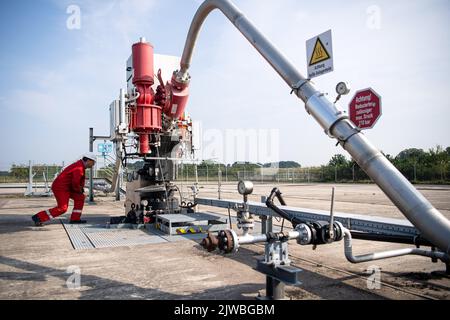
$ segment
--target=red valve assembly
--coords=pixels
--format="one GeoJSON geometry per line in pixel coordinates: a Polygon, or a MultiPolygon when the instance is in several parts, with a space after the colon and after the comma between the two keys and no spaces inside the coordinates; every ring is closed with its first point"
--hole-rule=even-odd
{"type": "Polygon", "coordinates": [[[183,117],[185,108],[189,94],[189,81],[184,82],[177,79],[175,71],[170,82],[164,83],[159,69],[157,77],[159,82],[155,92],[152,87],[154,83],[154,75],[153,46],[141,38],[140,42],[133,44],[132,49],[132,61],[133,75],[132,82],[135,88],[135,96],[136,102],[129,107],[129,129],[139,135],[139,154],[144,155],[150,153],[150,135],[155,133],[164,132],[163,122],[163,118],[168,121],[178,120],[183,117]]]}

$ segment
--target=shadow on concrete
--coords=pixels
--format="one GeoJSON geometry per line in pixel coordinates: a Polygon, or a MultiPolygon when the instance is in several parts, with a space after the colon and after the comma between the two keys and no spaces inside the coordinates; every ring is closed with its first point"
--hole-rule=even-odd
{"type": "Polygon", "coordinates": [[[41,275],[33,273],[25,272],[27,273],[13,272],[0,272],[0,279],[5,279],[17,281],[40,281],[42,282],[46,280],[45,275],[41,275]]]}
{"type": "MultiPolygon", "coordinates": [[[[253,284],[245,284],[209,289],[194,295],[172,294],[158,290],[142,288],[134,285],[94,276],[84,275],[83,284],[88,284],[91,288],[82,292],[81,299],[123,299],[133,299],[135,294],[140,299],[248,299],[245,293],[257,295],[258,290],[265,289],[265,283],[253,284]]],[[[300,278],[302,285],[298,288],[324,299],[364,299],[387,299],[374,292],[363,289],[344,283],[345,280],[350,280],[359,276],[357,275],[334,279],[303,268],[300,278]]],[[[7,265],[17,265],[27,273],[8,272],[0,273],[1,279],[16,281],[44,281],[46,275],[52,274],[66,280],[68,276],[64,270],[53,269],[10,258],[0,257],[0,263],[7,265]]],[[[41,232],[50,231],[45,228],[34,227],[29,215],[2,215],[2,223],[0,227],[0,233],[10,233],[31,230],[41,232]]],[[[256,265],[256,257],[264,253],[262,247],[249,249],[241,247],[237,254],[224,255],[228,258],[246,265],[250,268],[254,269],[256,265]]],[[[401,277],[408,281],[422,280],[421,285],[425,287],[435,287],[445,291],[450,289],[446,286],[426,283],[428,279],[440,279],[438,274],[432,276],[428,273],[416,273],[416,277],[410,273],[395,273],[383,271],[395,277],[401,277]]],[[[85,218],[92,222],[107,222],[109,217],[92,215],[85,218]]],[[[197,242],[194,246],[203,256],[217,255],[217,253],[209,253],[197,243],[201,240],[189,239],[197,242]]],[[[67,213],[65,217],[53,220],[48,224],[61,224],[60,219],[67,219],[71,215],[67,213]]]]}
{"type": "MultiPolygon", "coordinates": [[[[32,214],[21,215],[15,214],[5,214],[1,213],[0,216],[1,220],[0,227],[0,234],[6,234],[18,232],[33,231],[37,231],[44,232],[49,230],[44,227],[36,227],[33,222],[31,218],[32,214]]],[[[60,224],[60,220],[65,218],[59,218],[57,219],[46,222],[46,225],[55,225],[60,224]]]]}
{"type": "MultiPolygon", "coordinates": [[[[245,283],[237,285],[213,288],[194,294],[182,294],[183,286],[180,284],[180,294],[174,294],[151,288],[144,288],[131,284],[96,276],[81,274],[81,280],[82,290],[78,291],[81,295],[78,299],[85,300],[112,299],[128,300],[137,299],[174,300],[180,300],[203,299],[211,300],[222,299],[234,299],[238,300],[251,299],[255,298],[259,290],[263,289],[262,284],[257,284],[245,283]],[[85,290],[86,286],[90,289],[85,290]]],[[[70,275],[66,271],[24,261],[8,257],[0,257],[0,264],[9,266],[26,271],[22,273],[16,272],[6,272],[0,273],[2,280],[7,282],[16,281],[45,281],[45,276],[50,276],[59,278],[64,281],[64,285],[60,288],[68,290],[65,284],[70,275]]],[[[49,296],[49,300],[58,296],[49,296]]]]}
{"type": "MultiPolygon", "coordinates": [[[[299,292],[301,291],[305,291],[322,299],[341,300],[339,299],[352,300],[386,300],[387,298],[369,290],[365,290],[343,282],[354,278],[358,278],[358,275],[354,275],[343,278],[334,279],[318,273],[307,270],[293,263],[293,265],[303,270],[299,275],[299,280],[303,283],[297,287],[299,292]]],[[[260,256],[264,253],[264,249],[259,247],[257,251],[255,251],[241,247],[240,246],[238,254],[233,254],[221,255],[246,265],[256,271],[256,257],[260,256]]],[[[218,253],[209,253],[199,245],[196,245],[195,248],[205,253],[205,256],[217,254],[218,253]]],[[[287,296],[299,297],[304,295],[294,293],[292,294],[287,294],[287,296]]],[[[295,289],[291,290],[292,288],[296,288],[296,286],[290,286],[290,291],[295,291],[295,289]]],[[[265,283],[262,284],[265,291],[265,283]]]]}
{"type": "MultiPolygon", "coordinates": [[[[33,214],[8,214],[0,213],[1,222],[0,227],[0,234],[5,234],[17,232],[32,231],[37,231],[41,232],[50,231],[46,227],[50,225],[62,225],[62,223],[68,221],[70,218],[71,212],[68,212],[52,220],[50,220],[44,223],[44,226],[40,227],[36,227],[33,222],[31,218],[33,214]]],[[[82,216],[82,219],[86,219],[90,223],[100,224],[106,227],[106,222],[110,221],[108,216],[102,216],[88,215],[86,216],[82,216]]]]}
{"type": "MultiPolygon", "coordinates": [[[[38,209],[38,210],[35,209],[40,208],[35,205],[31,205],[29,206],[22,206],[4,207],[0,207],[1,210],[12,210],[29,209],[33,209],[31,210],[26,210],[32,212],[36,211],[35,213],[41,210],[38,209]]],[[[47,209],[47,208],[42,207],[42,208],[47,209]]]]}
{"type": "MultiPolygon", "coordinates": [[[[400,279],[401,283],[395,285],[408,287],[410,286],[421,289],[429,289],[439,291],[446,291],[450,292],[450,281],[448,282],[449,286],[444,285],[435,283],[429,281],[435,280],[450,279],[450,275],[445,274],[445,265],[441,264],[443,267],[443,271],[423,272],[401,272],[397,273],[389,272],[383,270],[382,273],[385,273],[393,277],[400,279]]],[[[395,281],[390,281],[395,283],[395,281]]]]}

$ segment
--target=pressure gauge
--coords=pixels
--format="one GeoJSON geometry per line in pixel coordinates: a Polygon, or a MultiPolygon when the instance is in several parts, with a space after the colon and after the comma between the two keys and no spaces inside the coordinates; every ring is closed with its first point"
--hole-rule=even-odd
{"type": "Polygon", "coordinates": [[[350,90],[347,86],[345,82],[339,82],[336,86],[336,92],[340,95],[345,95],[349,93],[350,91],[350,90]]]}
{"type": "Polygon", "coordinates": [[[252,193],[253,189],[253,183],[250,181],[246,181],[240,180],[238,184],[238,192],[242,195],[247,195],[252,193]]]}

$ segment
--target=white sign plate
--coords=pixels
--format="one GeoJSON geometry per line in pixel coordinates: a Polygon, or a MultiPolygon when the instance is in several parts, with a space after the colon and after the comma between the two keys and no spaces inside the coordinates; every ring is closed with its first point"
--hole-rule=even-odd
{"type": "Polygon", "coordinates": [[[321,34],[306,41],[307,59],[308,74],[308,78],[313,78],[324,74],[333,71],[333,61],[332,44],[332,40],[331,29],[321,34]]]}

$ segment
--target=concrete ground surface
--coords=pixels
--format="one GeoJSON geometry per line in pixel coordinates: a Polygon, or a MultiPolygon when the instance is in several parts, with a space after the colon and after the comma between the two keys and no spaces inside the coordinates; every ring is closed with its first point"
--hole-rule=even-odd
{"type": "MultiPolygon", "coordinates": [[[[62,223],[57,219],[42,228],[32,226],[30,216],[40,210],[55,206],[55,198],[25,198],[14,194],[10,188],[5,194],[0,188],[0,299],[252,299],[265,293],[265,276],[254,270],[256,257],[264,253],[264,245],[258,244],[245,246],[235,255],[222,255],[207,252],[194,240],[109,248],[74,250],[62,223]],[[79,270],[81,287],[72,290],[67,284],[74,276],[73,270],[79,270]]],[[[286,299],[450,299],[450,278],[445,273],[445,265],[423,257],[407,256],[352,265],[345,259],[342,242],[319,246],[314,250],[309,246],[300,246],[291,240],[289,247],[292,263],[304,271],[299,275],[302,284],[296,287],[286,285],[286,299]],[[380,270],[381,288],[374,288],[368,270],[380,270]]],[[[335,211],[400,218],[404,217],[375,184],[337,184],[335,196],[335,211]]],[[[331,184],[285,184],[279,186],[289,206],[329,210],[330,206],[331,184]]],[[[123,201],[116,202],[113,197],[97,196],[95,205],[86,204],[83,217],[87,219],[91,218],[115,216],[124,214],[123,201]]],[[[448,218],[450,218],[450,186],[418,186],[419,191],[448,218]]],[[[355,240],[353,246],[355,254],[407,247],[406,245],[355,240]]],[[[221,198],[241,199],[236,190],[236,183],[228,183],[221,186],[221,198]]],[[[274,184],[256,185],[250,200],[259,201],[261,195],[268,195],[274,184]]],[[[199,196],[218,197],[217,184],[201,185],[199,196]]],[[[227,216],[226,210],[201,205],[197,210],[227,216]]],[[[68,212],[60,218],[68,220],[68,212]]]]}

